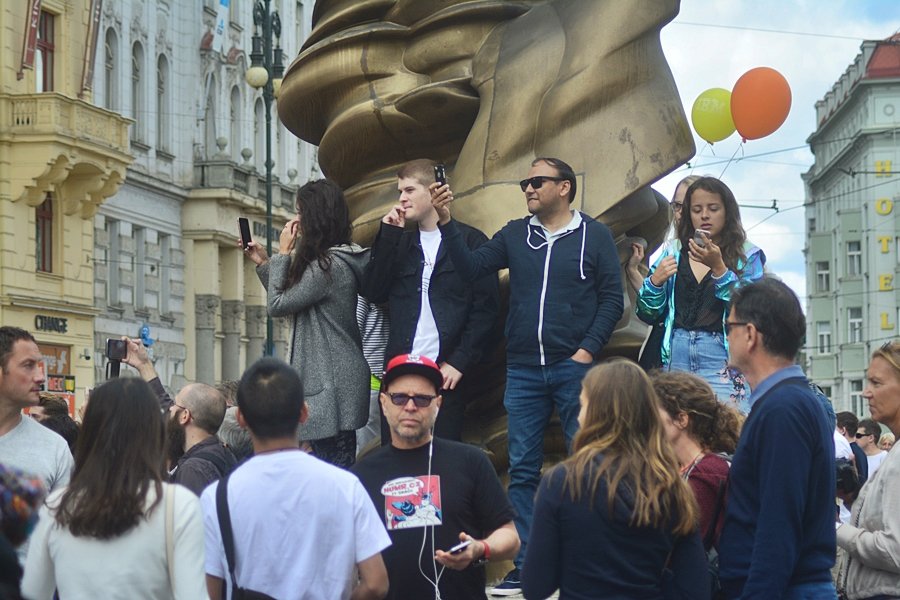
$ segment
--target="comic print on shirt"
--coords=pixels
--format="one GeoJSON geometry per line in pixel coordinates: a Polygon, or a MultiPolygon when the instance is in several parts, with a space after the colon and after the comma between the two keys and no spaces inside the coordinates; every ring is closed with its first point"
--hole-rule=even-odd
{"type": "Polygon", "coordinates": [[[380,490],[384,498],[385,523],[388,530],[441,525],[442,519],[440,484],[440,476],[433,476],[403,477],[387,481],[380,490]]]}

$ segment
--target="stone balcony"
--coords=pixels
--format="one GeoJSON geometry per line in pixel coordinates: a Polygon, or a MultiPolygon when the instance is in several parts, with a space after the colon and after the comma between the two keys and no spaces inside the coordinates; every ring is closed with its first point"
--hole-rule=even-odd
{"type": "Polygon", "coordinates": [[[132,121],[116,113],[59,93],[49,92],[29,94],[0,94],[0,166],[9,175],[0,179],[0,200],[23,201],[34,207],[42,202],[47,192],[55,192],[61,200],[65,214],[90,218],[104,200],[114,194],[125,177],[126,169],[133,159],[129,151],[128,128],[132,121]]]}

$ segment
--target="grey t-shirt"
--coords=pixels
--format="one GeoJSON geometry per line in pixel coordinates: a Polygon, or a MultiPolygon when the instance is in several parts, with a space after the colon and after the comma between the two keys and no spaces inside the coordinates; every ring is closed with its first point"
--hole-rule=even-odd
{"type": "MultiPolygon", "coordinates": [[[[60,435],[41,425],[29,416],[22,416],[20,423],[10,431],[0,437],[0,463],[19,469],[31,475],[38,476],[43,480],[48,493],[68,484],[73,466],[73,458],[66,442],[60,435]]],[[[28,545],[27,540],[18,550],[20,561],[23,565],[28,545]]]]}

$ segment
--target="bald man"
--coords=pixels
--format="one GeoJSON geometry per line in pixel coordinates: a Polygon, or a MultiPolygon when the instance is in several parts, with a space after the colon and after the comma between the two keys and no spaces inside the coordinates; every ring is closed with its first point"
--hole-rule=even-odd
{"type": "Polygon", "coordinates": [[[181,389],[173,401],[164,390],[145,348],[138,339],[122,338],[128,341],[128,350],[124,362],[136,368],[143,379],[147,380],[159,397],[162,410],[167,411],[166,428],[166,450],[169,469],[169,481],[183,485],[199,496],[205,487],[230,473],[238,465],[235,456],[219,439],[216,434],[225,417],[226,401],[223,395],[214,387],[201,383],[190,384],[181,389]]]}

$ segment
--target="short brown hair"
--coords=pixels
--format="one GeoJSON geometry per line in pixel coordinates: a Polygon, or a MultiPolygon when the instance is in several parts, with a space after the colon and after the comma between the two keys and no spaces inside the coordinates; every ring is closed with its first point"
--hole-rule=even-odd
{"type": "Polygon", "coordinates": [[[66,400],[52,393],[46,392],[39,392],[39,404],[37,405],[44,409],[44,414],[48,417],[63,415],[68,416],[68,404],[66,400]]]}
{"type": "Polygon", "coordinates": [[[434,168],[437,163],[429,159],[417,159],[408,162],[401,166],[397,173],[398,179],[403,179],[410,178],[414,179],[424,186],[427,187],[435,182],[434,173],[434,168]]]}

